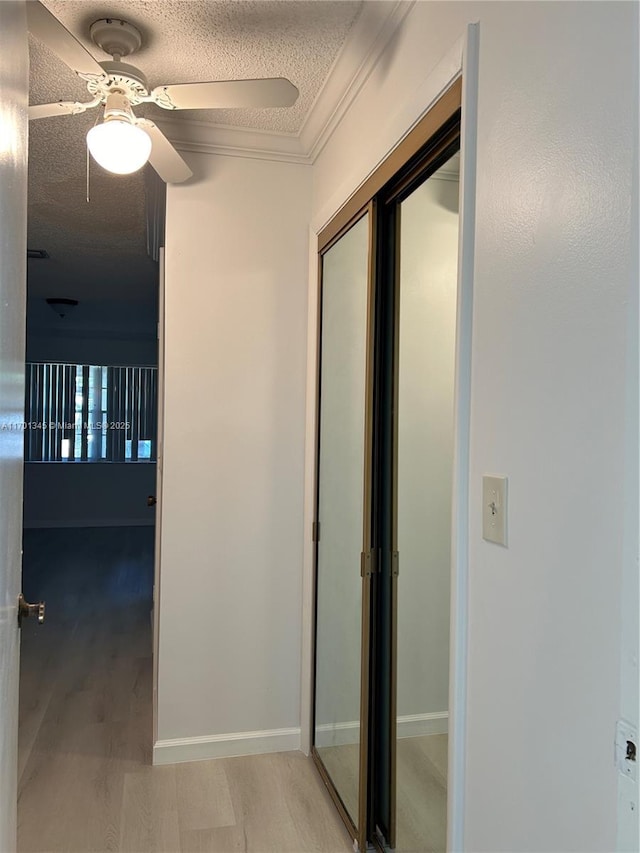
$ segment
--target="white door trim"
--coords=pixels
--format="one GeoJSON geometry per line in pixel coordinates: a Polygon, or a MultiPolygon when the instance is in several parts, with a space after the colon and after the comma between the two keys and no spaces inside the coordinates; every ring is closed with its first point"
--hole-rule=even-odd
{"type": "Polygon", "coordinates": [[[164,383],[165,361],[164,345],[165,333],[165,248],[159,247],[159,287],[158,310],[158,352],[157,397],[158,402],[157,423],[156,503],[155,514],[154,584],[153,589],[153,686],[152,699],[153,731],[152,735],[154,746],[158,741],[158,676],[159,654],[160,617],[161,547],[163,467],[164,396],[164,383]]]}
{"type": "Polygon", "coordinates": [[[0,422],[0,540],[0,726],[0,851],[16,850],[20,637],[17,619],[17,605],[21,582],[22,517],[23,495],[23,445],[26,307],[28,60],[27,26],[24,2],[0,2],[0,228],[2,232],[2,264],[0,268],[0,422]]]}
{"type": "Polygon", "coordinates": [[[467,696],[468,616],[469,486],[469,467],[472,343],[473,288],[474,261],[479,57],[479,24],[470,24],[467,29],[462,58],[463,87],[462,104],[458,280],[454,430],[454,478],[452,502],[452,547],[450,643],[449,720],[447,851],[464,851],[464,811],[467,696]]]}

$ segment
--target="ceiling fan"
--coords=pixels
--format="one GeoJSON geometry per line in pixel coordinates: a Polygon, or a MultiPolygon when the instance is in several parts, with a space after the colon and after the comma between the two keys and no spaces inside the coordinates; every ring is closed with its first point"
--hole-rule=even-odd
{"type": "Polygon", "coordinates": [[[88,148],[96,161],[111,172],[127,174],[138,170],[148,161],[166,183],[179,183],[192,176],[191,170],[167,138],[151,120],[134,116],[132,107],[149,101],[166,110],[227,108],[286,107],[293,105],[299,94],[297,88],[286,78],[272,78],[203,82],[162,85],[150,90],[141,70],[121,60],[139,49],[142,43],[141,32],[129,22],[114,18],[105,18],[95,21],[89,29],[92,42],[113,57],[111,62],[97,62],[85,48],[39,0],[30,0],[27,4],[28,30],[52,50],[67,66],[86,82],[91,99],[86,102],[62,101],[29,107],[29,119],[37,119],[59,115],[78,114],[104,104],[104,120],[90,129],[87,135],[88,148]]]}

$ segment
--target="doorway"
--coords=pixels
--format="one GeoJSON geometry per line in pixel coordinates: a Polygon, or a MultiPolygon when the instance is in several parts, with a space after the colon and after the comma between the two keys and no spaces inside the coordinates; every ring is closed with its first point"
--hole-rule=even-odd
{"type": "Polygon", "coordinates": [[[446,850],[447,810],[450,604],[458,258],[460,107],[458,103],[422,146],[376,189],[369,202],[332,230],[320,245],[321,272],[317,448],[315,677],[313,758],[357,846],[433,853],[446,850]]]}
{"type": "Polygon", "coordinates": [[[69,179],[53,201],[51,195],[60,178],[39,166],[48,133],[45,120],[31,129],[30,148],[29,246],[44,250],[28,260],[28,281],[23,566],[23,590],[28,601],[46,601],[46,619],[42,626],[27,618],[22,629],[18,774],[18,850],[90,849],[119,842],[125,775],[152,764],[152,636],[158,400],[158,335],[160,272],[157,245],[163,241],[156,214],[164,211],[164,186],[142,173],[120,181],[92,166],[91,203],[85,202],[82,183],[69,179]],[[120,219],[116,211],[124,192],[130,201],[120,219]],[[153,219],[156,240],[148,242],[148,226],[153,219]],[[78,304],[60,309],[59,299],[63,297],[78,304]]]}

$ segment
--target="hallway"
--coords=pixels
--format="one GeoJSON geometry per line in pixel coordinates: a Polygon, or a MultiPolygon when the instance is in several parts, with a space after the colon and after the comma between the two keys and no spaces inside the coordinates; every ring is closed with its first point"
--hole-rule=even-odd
{"type": "Polygon", "coordinates": [[[297,752],[206,761],[151,768],[151,600],[153,576],[153,528],[123,528],[26,530],[24,545],[24,591],[28,600],[46,599],[47,617],[43,627],[27,620],[22,633],[19,754],[18,849],[21,853],[40,851],[120,851],[128,853],[196,851],[270,853],[340,853],[351,848],[350,840],[310,760],[297,752]]]}

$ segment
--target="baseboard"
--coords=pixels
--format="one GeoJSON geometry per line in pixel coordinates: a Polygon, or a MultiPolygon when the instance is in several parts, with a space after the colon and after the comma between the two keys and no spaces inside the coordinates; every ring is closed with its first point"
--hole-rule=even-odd
{"type": "Polygon", "coordinates": [[[288,728],[271,730],[233,733],[187,738],[159,740],[153,745],[153,765],[161,765],[217,758],[300,750],[300,728],[288,728]]]}
{"type": "Polygon", "coordinates": [[[41,520],[31,521],[25,519],[23,525],[25,529],[64,528],[83,528],[106,527],[135,527],[152,526],[156,523],[154,518],[140,518],[136,519],[128,518],[124,519],[120,518],[108,518],[88,519],[59,520],[41,520]]]}
{"type": "MultiPolygon", "coordinates": [[[[415,737],[427,735],[444,734],[448,733],[448,712],[437,712],[414,715],[407,715],[399,717],[397,723],[397,738],[415,737]]],[[[360,734],[359,721],[350,721],[342,723],[320,725],[316,729],[315,745],[319,748],[359,743],[360,734]]]]}
{"type": "Polygon", "coordinates": [[[315,733],[315,746],[320,748],[325,747],[338,746],[358,743],[360,738],[360,725],[358,721],[348,721],[340,723],[317,725],[315,733]]]}
{"type": "Polygon", "coordinates": [[[398,738],[415,737],[427,735],[444,734],[448,734],[448,712],[438,712],[433,713],[414,715],[406,715],[398,718],[398,728],[397,732],[398,738]]]}

